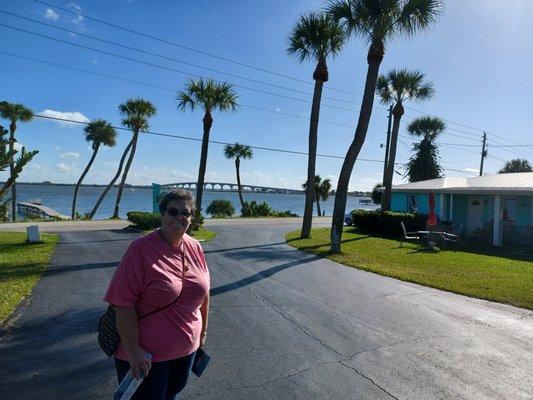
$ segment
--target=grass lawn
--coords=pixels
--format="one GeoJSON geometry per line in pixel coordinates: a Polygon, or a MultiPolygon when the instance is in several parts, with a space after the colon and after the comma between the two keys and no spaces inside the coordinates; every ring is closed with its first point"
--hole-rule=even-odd
{"type": "Polygon", "coordinates": [[[342,254],[329,254],[330,228],[312,229],[312,237],[308,239],[299,239],[299,231],[288,233],[286,237],[288,244],[299,249],[317,254],[342,264],[411,282],[469,296],[505,303],[524,308],[533,309],[533,255],[516,254],[497,249],[490,249],[484,254],[462,251],[446,251],[434,252],[419,250],[414,244],[406,243],[400,248],[400,242],[392,239],[368,236],[357,232],[351,228],[345,228],[343,235],[342,254]]]}
{"type": "Polygon", "coordinates": [[[53,251],[58,241],[58,235],[42,234],[43,243],[33,244],[26,243],[26,233],[0,232],[0,324],[6,319],[20,302],[24,298],[29,295],[48,264],[53,251]]]}
{"type": "MultiPolygon", "coordinates": [[[[203,228],[202,228],[198,231],[194,231],[190,233],[190,236],[194,237],[195,239],[200,240],[208,241],[212,239],[216,236],[216,232],[208,230],[203,228]]],[[[151,232],[154,230],[144,230],[142,234],[146,234],[151,232]]]]}

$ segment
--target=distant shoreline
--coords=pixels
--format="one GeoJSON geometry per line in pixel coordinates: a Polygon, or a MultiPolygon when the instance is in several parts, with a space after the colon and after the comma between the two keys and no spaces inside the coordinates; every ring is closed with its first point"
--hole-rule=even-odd
{"type": "MultiPolygon", "coordinates": [[[[75,183],[54,183],[44,181],[46,182],[17,182],[18,185],[47,186],[75,186],[75,183]]],[[[135,185],[125,184],[124,188],[143,189],[151,189],[153,185],[135,185]]],[[[370,197],[372,193],[368,192],[353,192],[348,194],[348,196],[357,197],[370,197]]],[[[83,187],[107,187],[107,184],[82,184],[83,187]]],[[[204,189],[205,191],[216,192],[233,192],[237,193],[237,190],[222,190],[204,189]]],[[[120,185],[113,185],[114,188],[118,188],[120,185]]],[[[303,191],[296,194],[306,194],[303,191]]],[[[334,192],[330,195],[334,196],[334,192]]],[[[0,182],[1,185],[5,182],[0,182]]],[[[262,193],[261,191],[256,193],[262,193]]],[[[249,193],[248,191],[244,193],[249,193]]]]}

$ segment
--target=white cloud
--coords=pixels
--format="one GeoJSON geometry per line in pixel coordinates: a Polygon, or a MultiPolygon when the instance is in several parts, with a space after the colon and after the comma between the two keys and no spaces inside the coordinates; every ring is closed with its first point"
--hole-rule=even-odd
{"type": "Polygon", "coordinates": [[[68,32],[69,36],[73,37],[71,38],[76,38],[78,35],[74,33],[70,32],[69,33],[68,32]]]}
{"type": "Polygon", "coordinates": [[[43,16],[44,16],[45,19],[56,21],[58,20],[59,16],[55,11],[50,8],[47,8],[43,16]]]}
{"type": "Polygon", "coordinates": [[[462,170],[463,172],[474,173],[479,174],[479,169],[473,168],[465,168],[462,170]]]}
{"type": "Polygon", "coordinates": [[[28,168],[32,169],[39,172],[46,172],[47,170],[47,169],[39,164],[31,163],[28,166],[28,168]]]}
{"type": "Polygon", "coordinates": [[[55,147],[56,151],[57,149],[58,151],[63,149],[63,147],[58,145],[58,146],[55,147]]]}
{"type": "Polygon", "coordinates": [[[94,65],[97,65],[99,63],[98,59],[94,58],[89,61],[94,65]]]}
{"type": "MultiPolygon", "coordinates": [[[[71,112],[64,112],[46,109],[38,114],[39,115],[46,117],[56,118],[75,121],[82,122],[91,122],[86,116],[81,113],[77,111],[71,112]]],[[[54,121],[59,123],[61,127],[71,127],[75,125],[75,122],[59,121],[54,121]]]]}
{"type": "Polygon", "coordinates": [[[14,149],[20,152],[24,146],[23,144],[17,141],[17,142],[14,143],[14,149]]]}
{"type": "Polygon", "coordinates": [[[57,171],[57,172],[65,174],[70,174],[74,172],[75,172],[75,168],[72,166],[61,162],[53,168],[57,171]]]}
{"type": "Polygon", "coordinates": [[[119,164],[118,162],[104,162],[104,165],[110,167],[117,168],[119,164]]]}
{"type": "Polygon", "coordinates": [[[83,22],[85,18],[81,15],[79,14],[82,10],[82,8],[77,4],[73,2],[68,5],[68,6],[74,10],[77,15],[70,20],[73,24],[77,25],[84,29],[83,22]]]}
{"type": "Polygon", "coordinates": [[[80,157],[79,153],[73,152],[67,152],[60,154],[60,156],[61,159],[70,158],[78,158],[80,157]]]}
{"type": "Polygon", "coordinates": [[[281,109],[278,107],[277,108],[276,106],[275,111],[279,113],[281,112],[281,109]]]}

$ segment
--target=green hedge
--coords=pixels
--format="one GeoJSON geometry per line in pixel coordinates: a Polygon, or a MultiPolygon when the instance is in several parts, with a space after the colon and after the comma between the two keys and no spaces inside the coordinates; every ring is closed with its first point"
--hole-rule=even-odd
{"type": "Polygon", "coordinates": [[[206,212],[216,218],[222,218],[231,217],[235,213],[235,209],[232,204],[231,201],[222,199],[215,199],[207,206],[206,212]]]}
{"type": "Polygon", "coordinates": [[[137,228],[143,230],[155,229],[161,226],[160,215],[159,213],[153,213],[136,211],[132,211],[127,213],[127,218],[129,222],[137,228]]]}
{"type": "Polygon", "coordinates": [[[352,213],[353,225],[361,231],[368,233],[376,233],[399,237],[403,236],[403,233],[400,222],[403,222],[407,230],[410,231],[422,230],[426,228],[427,215],[423,214],[419,214],[396,212],[385,212],[361,210],[357,210],[352,213]]]}
{"type": "Polygon", "coordinates": [[[255,200],[250,202],[244,202],[241,212],[241,217],[265,217],[269,216],[274,217],[297,217],[298,215],[291,212],[289,210],[285,211],[278,211],[274,210],[265,202],[261,203],[257,203],[255,200]]]}

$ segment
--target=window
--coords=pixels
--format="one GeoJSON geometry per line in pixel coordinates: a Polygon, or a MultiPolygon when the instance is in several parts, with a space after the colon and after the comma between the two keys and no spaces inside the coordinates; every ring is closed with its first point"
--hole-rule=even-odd
{"type": "Polygon", "coordinates": [[[415,195],[407,195],[407,208],[408,212],[416,213],[418,208],[418,206],[417,199],[415,195]]]}

